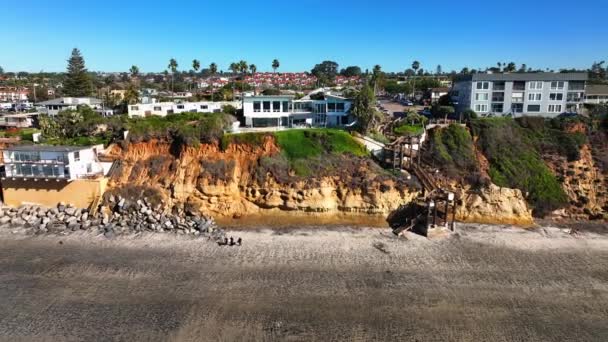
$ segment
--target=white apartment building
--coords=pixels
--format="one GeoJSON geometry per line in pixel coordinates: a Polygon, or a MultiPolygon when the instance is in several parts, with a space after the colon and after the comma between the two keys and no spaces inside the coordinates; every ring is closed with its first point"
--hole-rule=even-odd
{"type": "Polygon", "coordinates": [[[239,109],[241,108],[241,102],[235,101],[228,101],[216,102],[207,101],[203,102],[182,102],[178,103],[174,102],[145,103],[141,103],[128,106],[128,117],[145,117],[153,115],[160,116],[164,116],[188,112],[208,113],[221,112],[223,107],[229,105],[239,109]]]}
{"type": "Polygon", "coordinates": [[[24,101],[28,100],[29,90],[26,88],[12,87],[8,87],[2,86],[0,89],[0,102],[10,102],[8,103],[24,101]]]}
{"type": "Polygon", "coordinates": [[[243,99],[243,114],[245,118],[245,125],[248,127],[291,127],[306,126],[325,127],[342,126],[350,123],[349,117],[352,101],[340,96],[321,93],[314,93],[296,101],[293,95],[286,95],[266,96],[262,95],[254,96],[245,96],[243,99]]]}
{"type": "Polygon", "coordinates": [[[87,179],[104,176],[110,168],[111,164],[98,161],[98,152],[103,151],[103,145],[89,146],[54,146],[32,145],[16,145],[3,150],[3,156],[5,168],[5,173],[3,179],[15,179],[47,180],[51,179],[69,181],[80,179],[87,179]]]}
{"type": "Polygon", "coordinates": [[[482,116],[495,115],[499,116],[506,115],[534,115],[550,117],[554,117],[566,112],[580,112],[583,108],[583,104],[587,77],[587,73],[523,73],[481,74],[461,75],[455,82],[450,95],[452,100],[455,104],[457,113],[470,108],[482,116]]]}
{"type": "Polygon", "coordinates": [[[102,100],[96,98],[88,97],[64,97],[37,103],[37,106],[41,106],[40,111],[43,114],[52,115],[50,116],[57,115],[60,111],[67,110],[75,110],[82,106],[87,106],[93,109],[98,111],[103,109],[103,105],[102,100]]]}

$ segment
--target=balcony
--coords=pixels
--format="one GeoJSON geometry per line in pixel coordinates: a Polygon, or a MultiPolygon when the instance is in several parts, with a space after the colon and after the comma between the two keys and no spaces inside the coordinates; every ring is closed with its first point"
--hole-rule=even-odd
{"type": "Polygon", "coordinates": [[[68,162],[62,160],[52,159],[29,160],[27,160],[23,161],[10,159],[4,162],[7,164],[31,164],[42,165],[46,164],[59,165],[64,165],[68,162]]]}
{"type": "Polygon", "coordinates": [[[34,179],[32,180],[41,179],[46,179],[65,180],[69,180],[71,176],[64,174],[47,174],[43,173],[33,174],[14,174],[10,172],[0,171],[0,176],[2,180],[11,179],[34,179]]]}

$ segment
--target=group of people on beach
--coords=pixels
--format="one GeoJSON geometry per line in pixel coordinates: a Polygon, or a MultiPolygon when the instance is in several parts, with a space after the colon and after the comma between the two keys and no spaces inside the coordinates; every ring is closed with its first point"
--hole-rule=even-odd
{"type": "Polygon", "coordinates": [[[228,238],[226,237],[224,237],[223,241],[217,241],[218,245],[221,246],[232,246],[236,245],[241,246],[242,244],[242,239],[239,237],[235,240],[232,236],[228,238]]]}

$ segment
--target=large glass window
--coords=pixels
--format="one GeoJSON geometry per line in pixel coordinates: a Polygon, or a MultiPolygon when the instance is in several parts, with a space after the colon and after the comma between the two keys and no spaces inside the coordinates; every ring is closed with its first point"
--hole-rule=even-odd
{"type": "Polygon", "coordinates": [[[480,90],[485,90],[489,89],[489,82],[477,82],[476,84],[476,88],[480,90]]]}
{"type": "Polygon", "coordinates": [[[528,105],[527,108],[527,112],[540,112],[540,110],[541,106],[539,105],[528,105]]]}
{"type": "Polygon", "coordinates": [[[270,108],[271,104],[270,101],[264,101],[263,104],[263,112],[270,112],[270,108]]]}
{"type": "Polygon", "coordinates": [[[534,90],[539,90],[543,88],[543,82],[539,81],[531,81],[533,82],[529,82],[529,89],[534,90]]]}
{"type": "Polygon", "coordinates": [[[253,111],[256,112],[260,112],[261,110],[261,102],[259,101],[254,101],[253,104],[253,111]]]}
{"type": "Polygon", "coordinates": [[[563,99],[563,93],[550,93],[549,99],[552,101],[562,101],[563,99]]]}
{"type": "Polygon", "coordinates": [[[489,93],[476,93],[475,96],[475,100],[478,101],[488,101],[489,97],[489,93]]]}
{"type": "Polygon", "coordinates": [[[528,96],[528,100],[531,101],[541,101],[542,99],[542,93],[529,93],[528,96]]]}
{"type": "Polygon", "coordinates": [[[274,101],[273,100],[272,105],[273,112],[280,112],[280,101],[274,101]]]}
{"type": "Polygon", "coordinates": [[[487,112],[488,110],[488,105],[486,104],[479,104],[475,105],[475,111],[478,112],[487,112]]]}
{"type": "Polygon", "coordinates": [[[336,110],[336,103],[328,103],[328,112],[335,112],[336,110]]]}
{"type": "Polygon", "coordinates": [[[289,102],[287,101],[283,101],[282,104],[282,111],[285,112],[289,112],[289,102]]]}
{"type": "Polygon", "coordinates": [[[548,108],[548,112],[553,113],[559,113],[561,112],[562,106],[560,105],[549,105],[548,108]]]}
{"type": "Polygon", "coordinates": [[[337,106],[336,111],[339,112],[344,112],[345,110],[345,104],[343,102],[339,102],[338,104],[337,102],[337,106]]]}
{"type": "Polygon", "coordinates": [[[551,90],[563,90],[564,88],[564,82],[562,81],[554,81],[552,82],[551,83],[551,90]]]}

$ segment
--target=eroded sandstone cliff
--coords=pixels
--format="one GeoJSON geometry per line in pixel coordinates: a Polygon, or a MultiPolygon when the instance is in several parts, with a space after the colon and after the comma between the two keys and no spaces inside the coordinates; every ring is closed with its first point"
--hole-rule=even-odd
{"type": "Polygon", "coordinates": [[[326,172],[305,177],[298,177],[291,171],[259,165],[280,153],[273,137],[267,136],[260,145],[240,144],[231,144],[223,149],[217,144],[201,144],[197,147],[185,147],[177,148],[167,141],[154,140],[126,145],[112,145],[109,154],[122,160],[121,168],[110,184],[111,191],[128,192],[128,189],[153,189],[168,206],[182,206],[188,210],[196,210],[217,216],[236,216],[263,213],[270,210],[297,211],[315,213],[360,213],[385,215],[399,206],[412,200],[420,192],[411,184],[407,184],[381,169],[368,159],[345,155],[331,161],[337,166],[326,172]]]}

